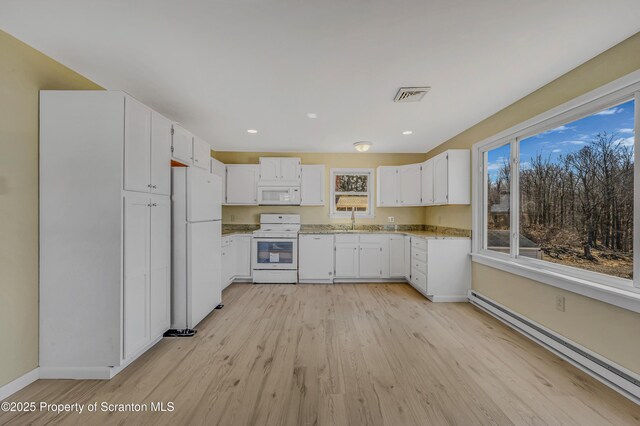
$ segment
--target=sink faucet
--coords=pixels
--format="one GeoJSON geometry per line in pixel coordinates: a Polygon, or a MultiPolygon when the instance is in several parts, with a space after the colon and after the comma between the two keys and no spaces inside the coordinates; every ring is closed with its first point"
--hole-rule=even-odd
{"type": "Polygon", "coordinates": [[[355,211],[354,207],[352,207],[351,214],[351,230],[355,230],[355,211]]]}

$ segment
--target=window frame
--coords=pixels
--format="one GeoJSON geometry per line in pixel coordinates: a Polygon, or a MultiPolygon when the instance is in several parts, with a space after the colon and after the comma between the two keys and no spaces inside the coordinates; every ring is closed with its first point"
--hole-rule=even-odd
{"type": "Polygon", "coordinates": [[[335,198],[336,194],[335,189],[335,175],[368,175],[368,183],[367,188],[368,204],[367,213],[359,212],[354,212],[356,218],[363,218],[370,219],[375,217],[374,211],[373,194],[373,186],[375,181],[374,176],[374,169],[370,168],[330,168],[330,210],[329,214],[330,218],[351,218],[351,212],[340,212],[336,211],[336,205],[335,198]]]}
{"type": "Polygon", "coordinates": [[[495,135],[473,145],[472,152],[472,195],[473,201],[472,232],[474,237],[472,243],[472,259],[476,262],[617,305],[640,313],[640,167],[635,167],[640,159],[640,74],[639,70],[495,135]],[[634,248],[633,281],[583,269],[531,258],[519,257],[520,194],[519,189],[520,166],[519,155],[520,141],[527,138],[588,116],[607,108],[629,100],[635,100],[634,196],[634,248]],[[510,253],[500,253],[484,248],[487,237],[487,194],[486,187],[488,172],[485,168],[487,152],[510,143],[511,168],[510,205],[510,253]]]}

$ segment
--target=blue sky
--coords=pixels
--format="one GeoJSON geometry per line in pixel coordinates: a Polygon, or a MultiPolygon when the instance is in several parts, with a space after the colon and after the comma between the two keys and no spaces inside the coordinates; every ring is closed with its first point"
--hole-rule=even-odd
{"type": "MultiPolygon", "coordinates": [[[[610,134],[616,134],[616,138],[622,144],[633,148],[634,138],[634,101],[631,100],[592,115],[525,139],[520,142],[520,162],[521,168],[526,168],[531,158],[539,154],[555,162],[561,156],[577,151],[594,139],[598,133],[606,132],[610,134]]],[[[495,179],[498,171],[505,159],[509,158],[509,145],[500,147],[488,152],[488,172],[491,179],[495,179]]]]}

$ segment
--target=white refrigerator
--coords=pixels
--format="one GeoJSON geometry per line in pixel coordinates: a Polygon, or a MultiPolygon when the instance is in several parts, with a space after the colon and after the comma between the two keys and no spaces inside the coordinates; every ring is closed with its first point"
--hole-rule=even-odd
{"type": "Polygon", "coordinates": [[[195,334],[194,327],[221,303],[222,288],[221,281],[221,178],[196,167],[173,167],[172,172],[172,256],[173,260],[172,275],[171,330],[165,335],[188,336],[195,334]]]}

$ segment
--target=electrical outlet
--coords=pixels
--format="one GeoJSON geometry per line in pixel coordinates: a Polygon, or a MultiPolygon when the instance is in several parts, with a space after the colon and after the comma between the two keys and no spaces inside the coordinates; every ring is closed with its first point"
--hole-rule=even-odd
{"type": "Polygon", "coordinates": [[[388,222],[389,223],[393,223],[395,222],[395,218],[394,216],[390,216],[387,218],[388,222]]]}
{"type": "Polygon", "coordinates": [[[236,217],[233,213],[230,217],[230,221],[233,222],[235,222],[236,218],[236,217]]]}
{"type": "Polygon", "coordinates": [[[556,303],[555,301],[556,310],[563,312],[565,312],[565,297],[563,296],[556,296],[556,303]]]}

